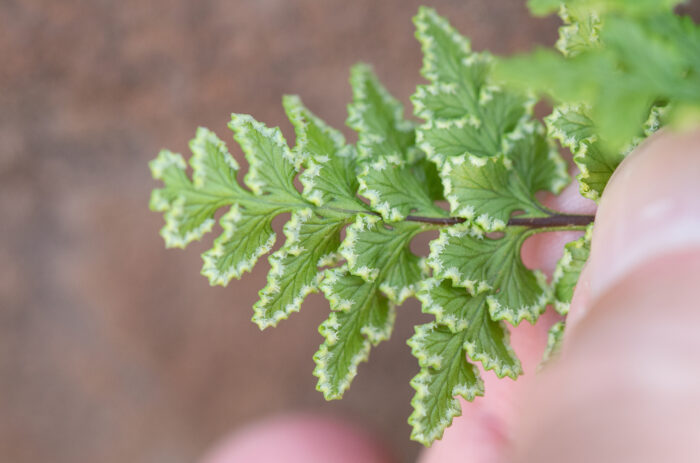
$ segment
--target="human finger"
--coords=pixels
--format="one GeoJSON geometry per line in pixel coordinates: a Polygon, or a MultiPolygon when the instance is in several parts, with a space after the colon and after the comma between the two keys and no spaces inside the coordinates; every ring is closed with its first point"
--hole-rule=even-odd
{"type": "Polygon", "coordinates": [[[682,134],[661,134],[654,137],[628,157],[612,178],[603,196],[597,215],[589,263],[578,285],[562,356],[522,398],[520,418],[515,429],[512,462],[606,462],[697,461],[700,450],[700,339],[696,332],[700,322],[700,304],[697,292],[700,279],[700,131],[682,134]]]}
{"type": "Polygon", "coordinates": [[[327,463],[395,463],[396,461],[380,443],[366,432],[346,422],[318,415],[304,414],[294,414],[275,417],[251,424],[227,437],[202,459],[201,463],[327,463]]]}

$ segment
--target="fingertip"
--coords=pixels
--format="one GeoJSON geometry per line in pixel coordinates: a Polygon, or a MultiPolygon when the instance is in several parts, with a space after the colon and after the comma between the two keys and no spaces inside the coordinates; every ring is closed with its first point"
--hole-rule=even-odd
{"type": "Polygon", "coordinates": [[[477,463],[484,463],[496,461],[502,453],[502,449],[506,444],[506,439],[503,433],[502,422],[479,404],[470,403],[460,399],[461,404],[464,414],[454,420],[451,426],[447,428],[442,439],[433,443],[431,447],[423,451],[418,459],[417,463],[460,463],[464,462],[477,463]]]}
{"type": "Polygon", "coordinates": [[[596,299],[644,262],[667,253],[700,247],[700,134],[700,130],[682,133],[658,133],[651,137],[625,159],[615,172],[604,192],[596,217],[591,250],[589,279],[591,298],[596,299]]]}
{"type": "Polygon", "coordinates": [[[700,402],[700,368],[694,367],[700,352],[700,341],[694,328],[700,324],[700,305],[695,294],[700,273],[700,130],[687,133],[663,133],[652,137],[626,159],[610,180],[597,211],[590,257],[579,279],[569,313],[564,348],[557,361],[542,373],[540,380],[523,395],[521,417],[515,428],[513,461],[570,462],[605,461],[696,461],[700,451],[700,419],[693,407],[700,402]]]}
{"type": "Polygon", "coordinates": [[[696,409],[700,399],[700,372],[696,360],[700,354],[700,339],[695,333],[700,321],[700,306],[695,295],[700,268],[700,250],[661,256],[637,268],[594,302],[593,310],[581,320],[557,362],[542,373],[539,382],[522,396],[522,412],[515,428],[512,461],[566,462],[613,461],[664,461],[685,462],[696,461],[700,451],[700,419],[696,409]]]}
{"type": "Polygon", "coordinates": [[[377,463],[396,463],[391,453],[366,431],[348,423],[332,418],[308,414],[294,414],[269,418],[247,426],[226,437],[218,444],[202,459],[200,463],[281,463],[354,463],[358,462],[377,463]]]}

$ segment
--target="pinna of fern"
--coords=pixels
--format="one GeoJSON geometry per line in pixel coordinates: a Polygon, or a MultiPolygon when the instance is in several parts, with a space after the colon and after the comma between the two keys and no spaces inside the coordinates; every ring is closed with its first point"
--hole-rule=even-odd
{"type": "MultiPolygon", "coordinates": [[[[461,412],[457,394],[470,401],[485,392],[476,363],[500,377],[518,378],[523,369],[509,342],[508,325],[536,321],[550,303],[565,315],[582,266],[587,259],[592,218],[553,211],[536,199],[537,191],[559,193],[568,182],[567,166],[559,153],[555,139],[573,150],[582,172],[578,179],[583,193],[599,194],[622,153],[610,158],[598,155],[611,147],[600,144],[585,105],[559,105],[546,120],[546,127],[532,116],[533,96],[494,77],[495,60],[487,53],[472,52],[469,42],[431,8],[421,8],[414,20],[424,57],[422,73],[428,84],[419,85],[411,100],[420,125],[405,118],[403,106],[382,86],[368,65],[356,65],[351,72],[352,98],[347,123],[358,134],[355,146],[347,143],[342,134],[311,113],[296,96],[285,96],[282,103],[295,132],[295,145],[291,148],[278,128],[270,128],[246,115],[233,114],[229,126],[249,165],[248,173],[239,180],[239,166],[221,139],[202,127],[190,144],[189,168],[183,157],[164,149],[150,165],[153,176],[165,185],[153,191],[150,208],[163,213],[166,222],[161,232],[167,247],[183,247],[214,229],[216,210],[228,208],[218,221],[222,231],[203,256],[202,274],[214,285],[224,285],[250,271],[262,256],[269,253],[277,239],[270,223],[281,213],[292,214],[284,226],[284,245],[269,255],[270,271],[254,308],[253,321],[263,330],[298,312],[306,295],[321,290],[330,304],[330,314],[318,329],[324,339],[315,356],[317,388],[328,399],[340,398],[357,373],[358,365],[368,358],[371,347],[390,337],[398,305],[415,296],[434,321],[417,327],[408,343],[421,368],[413,381],[412,438],[429,446],[461,412]],[[525,239],[543,231],[588,229],[586,235],[568,245],[550,283],[542,273],[525,267],[519,253],[525,239]],[[415,255],[409,247],[414,236],[438,230],[427,258],[415,255]],[[293,181],[298,177],[303,187],[299,192],[293,181]]],[[[561,43],[574,43],[577,50],[598,46],[599,25],[588,15],[584,25],[565,8],[561,43]]],[[[562,332],[558,324],[550,335],[553,350],[562,332]]],[[[647,133],[659,126],[657,118],[647,133]]]]}

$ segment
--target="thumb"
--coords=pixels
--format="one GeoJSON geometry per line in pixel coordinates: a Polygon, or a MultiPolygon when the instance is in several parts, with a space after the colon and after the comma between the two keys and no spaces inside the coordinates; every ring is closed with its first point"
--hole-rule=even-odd
{"type": "Polygon", "coordinates": [[[558,362],[545,372],[529,394],[523,397],[520,418],[514,436],[513,460],[518,462],[697,461],[700,449],[700,337],[697,333],[700,318],[700,131],[682,134],[662,133],[651,138],[627,158],[613,176],[603,196],[597,215],[589,262],[579,283],[572,306],[564,351],[558,362]]]}

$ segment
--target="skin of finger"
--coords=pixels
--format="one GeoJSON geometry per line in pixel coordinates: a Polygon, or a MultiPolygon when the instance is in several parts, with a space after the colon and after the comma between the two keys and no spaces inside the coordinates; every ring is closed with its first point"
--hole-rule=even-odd
{"type": "MultiPolygon", "coordinates": [[[[504,449],[510,439],[511,427],[517,408],[515,402],[520,396],[519,392],[535,379],[535,374],[547,342],[547,329],[560,318],[550,309],[535,326],[525,322],[516,327],[511,327],[511,344],[522,362],[524,374],[516,382],[508,378],[499,379],[491,372],[481,371],[485,386],[485,395],[471,403],[461,400],[463,414],[455,419],[442,438],[420,454],[419,463],[446,463],[467,461],[474,463],[502,461],[504,449]]],[[[521,255],[527,268],[540,269],[550,276],[562,253],[564,244],[581,236],[582,232],[539,233],[525,241],[521,255]]],[[[571,213],[595,214],[596,204],[579,195],[577,182],[573,182],[559,195],[546,195],[540,199],[544,204],[554,209],[571,213]]]]}
{"type": "Polygon", "coordinates": [[[590,263],[590,289],[592,297],[596,297],[630,269],[648,259],[675,249],[700,246],[700,135],[700,129],[680,133],[663,131],[651,137],[626,158],[613,175],[602,197],[593,234],[590,263]]]}
{"type": "Polygon", "coordinates": [[[700,279],[700,231],[700,206],[696,200],[700,195],[700,130],[681,134],[663,133],[655,135],[627,158],[613,176],[602,199],[594,231],[591,257],[579,280],[568,319],[564,347],[558,365],[548,371],[536,387],[523,393],[528,399],[515,433],[518,451],[515,461],[651,461],[696,461],[700,451],[698,379],[698,337],[695,333],[699,305],[694,292],[700,279]],[[535,443],[548,442],[538,450],[535,443]]]}
{"type": "Polygon", "coordinates": [[[700,305],[697,294],[700,277],[700,250],[690,250],[665,255],[648,262],[629,274],[600,298],[587,316],[581,320],[566,349],[554,367],[547,370],[527,393],[527,401],[521,401],[520,419],[515,427],[513,453],[508,460],[515,462],[656,462],[661,461],[696,462],[700,453],[700,340],[697,331],[700,321],[700,305]]]}
{"type": "Polygon", "coordinates": [[[365,431],[340,420],[309,414],[294,414],[278,416],[251,424],[226,437],[199,462],[204,463],[329,463],[355,463],[359,462],[376,463],[394,463],[398,462],[380,443],[365,431]]]}
{"type": "Polygon", "coordinates": [[[700,130],[681,133],[660,132],[651,137],[627,157],[613,175],[602,199],[596,218],[590,258],[579,279],[567,321],[564,349],[566,349],[570,335],[587,312],[593,306],[591,302],[604,287],[613,283],[628,268],[638,264],[653,256],[679,247],[683,248],[700,247],[700,163],[700,130]]]}

